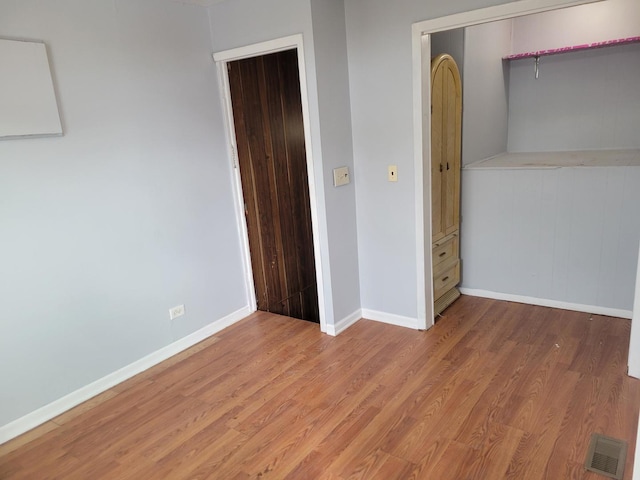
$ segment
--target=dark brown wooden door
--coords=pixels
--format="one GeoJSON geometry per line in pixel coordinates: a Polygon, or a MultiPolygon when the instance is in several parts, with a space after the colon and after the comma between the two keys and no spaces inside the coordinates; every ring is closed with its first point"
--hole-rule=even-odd
{"type": "Polygon", "coordinates": [[[258,309],[312,321],[319,322],[318,303],[303,122],[297,56],[295,50],[281,52],[228,63],[232,103],[253,272],[258,309]]]}

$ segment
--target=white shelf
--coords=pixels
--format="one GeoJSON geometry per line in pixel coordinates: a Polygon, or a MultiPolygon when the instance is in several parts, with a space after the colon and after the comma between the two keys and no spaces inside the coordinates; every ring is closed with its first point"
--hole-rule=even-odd
{"type": "Polygon", "coordinates": [[[545,169],[572,167],[603,167],[640,166],[640,148],[630,150],[599,150],[577,151],[547,152],[504,153],[478,161],[462,167],[467,170],[474,169],[545,169]]]}
{"type": "Polygon", "coordinates": [[[600,48],[623,45],[640,42],[640,36],[609,40],[607,41],[563,47],[559,48],[513,54],[503,57],[503,60],[514,60],[526,58],[534,58],[542,56],[554,55],[571,52],[600,48]]]}

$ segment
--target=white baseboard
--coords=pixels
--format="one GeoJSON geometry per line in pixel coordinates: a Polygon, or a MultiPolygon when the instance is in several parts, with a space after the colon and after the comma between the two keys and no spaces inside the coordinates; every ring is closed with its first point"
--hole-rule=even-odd
{"type": "Polygon", "coordinates": [[[572,303],[554,300],[503,293],[462,287],[459,289],[462,294],[472,296],[495,299],[554,308],[576,311],[600,315],[631,319],[633,314],[632,311],[596,306],[572,303]]]}
{"type": "Polygon", "coordinates": [[[166,346],[118,370],[71,393],[24,416],[0,427],[0,445],[52,419],[70,409],[138,374],[185,350],[251,314],[251,308],[247,306],[220,319],[181,339],[166,346]]]}
{"type": "Polygon", "coordinates": [[[326,333],[331,336],[335,336],[339,334],[348,328],[362,318],[362,311],[359,309],[354,312],[343,319],[339,321],[334,325],[327,325],[326,333]]]}
{"type": "Polygon", "coordinates": [[[407,317],[383,312],[366,309],[362,309],[362,316],[363,318],[380,322],[413,329],[419,329],[418,319],[416,318],[407,317]]]}

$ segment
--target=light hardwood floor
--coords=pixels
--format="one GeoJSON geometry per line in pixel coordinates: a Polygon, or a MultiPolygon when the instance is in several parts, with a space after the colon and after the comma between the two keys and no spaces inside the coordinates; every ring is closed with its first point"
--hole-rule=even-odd
{"type": "Polygon", "coordinates": [[[640,382],[625,375],[630,326],[627,320],[462,296],[429,331],[423,333],[363,319],[336,338],[321,334],[315,324],[261,312],[36,429],[0,447],[0,479],[133,479],[230,479],[253,478],[292,479],[554,479],[604,479],[582,468],[591,432],[598,432],[630,442],[625,479],[630,479],[640,401],[640,382]]]}

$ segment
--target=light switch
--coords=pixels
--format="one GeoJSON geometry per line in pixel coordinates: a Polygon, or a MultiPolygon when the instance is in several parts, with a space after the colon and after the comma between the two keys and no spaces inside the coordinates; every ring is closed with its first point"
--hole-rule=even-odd
{"type": "Polygon", "coordinates": [[[391,182],[397,182],[397,165],[389,165],[388,168],[388,181],[391,182]]]}
{"type": "Polygon", "coordinates": [[[350,183],[349,168],[345,166],[343,167],[336,168],[333,170],[334,180],[334,186],[336,187],[348,184],[350,183]]]}

